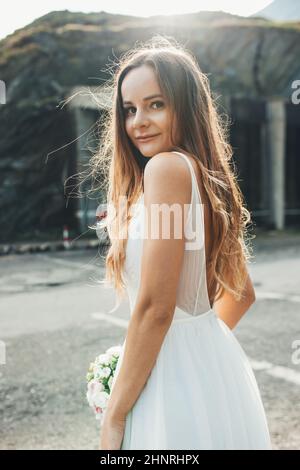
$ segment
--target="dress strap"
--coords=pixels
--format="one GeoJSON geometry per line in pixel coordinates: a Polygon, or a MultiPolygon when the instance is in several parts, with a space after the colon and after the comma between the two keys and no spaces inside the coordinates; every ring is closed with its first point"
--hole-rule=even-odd
{"type": "Polygon", "coordinates": [[[188,157],[183,153],[176,151],[172,151],[172,153],[176,153],[181,156],[185,159],[189,167],[191,173],[192,181],[192,189],[193,191],[193,186],[196,186],[195,187],[196,193],[197,193],[200,204],[202,203],[201,195],[199,189],[197,180],[194,169],[188,157]],[[194,182],[194,185],[193,184],[194,182]]]}
{"type": "MultiPolygon", "coordinates": [[[[201,197],[199,189],[197,180],[194,169],[188,157],[184,153],[173,151],[185,159],[190,170],[192,183],[191,197],[190,208],[188,213],[187,220],[193,213],[191,224],[196,224],[196,212],[198,213],[200,218],[201,222],[202,232],[200,236],[199,241],[201,244],[204,243],[205,236],[204,229],[204,209],[202,204],[201,197]],[[196,192],[196,196],[194,197],[195,192],[196,192]],[[199,213],[200,209],[200,215],[199,213]],[[197,200],[198,197],[198,202],[197,200]]],[[[190,224],[187,225],[190,226],[190,224]]]]}

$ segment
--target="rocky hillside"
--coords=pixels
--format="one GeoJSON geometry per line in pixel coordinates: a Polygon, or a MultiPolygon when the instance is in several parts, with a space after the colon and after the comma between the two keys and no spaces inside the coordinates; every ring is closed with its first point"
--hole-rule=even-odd
{"type": "Polygon", "coordinates": [[[209,74],[212,89],[219,95],[269,96],[274,95],[289,97],[291,81],[299,77],[300,37],[300,25],[277,25],[263,19],[249,19],[227,14],[206,12],[179,16],[142,18],[108,14],[104,12],[87,14],[64,11],[48,14],[0,41],[0,79],[5,81],[7,88],[7,104],[1,106],[0,121],[1,134],[0,145],[0,207],[1,241],[39,235],[48,232],[51,227],[55,230],[72,214],[66,211],[62,185],[65,177],[74,166],[74,145],[64,146],[74,138],[69,114],[58,106],[72,87],[79,85],[93,86],[102,84],[109,76],[104,70],[110,61],[139,41],[144,41],[157,32],[173,36],[188,47],[198,59],[203,71],[209,74]],[[46,159],[48,154],[59,148],[50,158],[46,159]]]}

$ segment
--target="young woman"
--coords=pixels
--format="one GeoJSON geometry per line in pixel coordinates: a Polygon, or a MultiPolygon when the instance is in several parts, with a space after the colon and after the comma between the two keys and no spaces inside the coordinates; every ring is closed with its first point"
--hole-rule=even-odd
{"type": "Polygon", "coordinates": [[[193,55],[175,42],[161,36],[157,37],[125,54],[113,78],[113,107],[101,152],[92,160],[95,171],[99,170],[103,157],[110,155],[110,167],[108,183],[108,213],[106,224],[111,243],[106,258],[106,281],[112,282],[118,294],[128,293],[131,310],[131,317],[113,380],[111,394],[100,433],[100,449],[271,449],[270,437],[264,409],[255,377],[247,357],[232,330],[255,300],[254,289],[246,267],[250,252],[245,242],[246,226],[250,219],[231,164],[231,148],[226,140],[225,131],[212,98],[207,78],[201,71],[193,55]]]}

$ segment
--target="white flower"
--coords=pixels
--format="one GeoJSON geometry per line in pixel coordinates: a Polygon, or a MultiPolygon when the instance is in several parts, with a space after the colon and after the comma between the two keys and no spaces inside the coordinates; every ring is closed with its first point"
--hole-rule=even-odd
{"type": "Polygon", "coordinates": [[[93,402],[96,407],[106,408],[107,404],[108,400],[109,402],[109,397],[110,397],[108,393],[104,391],[101,392],[94,395],[94,402],[93,402]]]}
{"type": "Polygon", "coordinates": [[[105,365],[107,365],[107,367],[110,363],[110,358],[108,354],[103,354],[99,355],[96,359],[96,364],[105,365]]]}
{"type": "Polygon", "coordinates": [[[95,366],[95,363],[93,362],[91,362],[88,370],[90,372],[92,372],[95,366]]]}
{"type": "Polygon", "coordinates": [[[94,369],[94,374],[95,378],[99,378],[101,376],[103,367],[100,365],[96,365],[94,369]]]}
{"type": "Polygon", "coordinates": [[[104,378],[108,378],[111,373],[111,371],[110,367],[106,367],[98,366],[95,370],[95,378],[100,379],[104,378]]]}
{"type": "Polygon", "coordinates": [[[89,381],[92,379],[93,379],[94,375],[94,373],[92,372],[88,372],[86,376],[86,380],[89,381]]]}
{"type": "Polygon", "coordinates": [[[121,352],[122,346],[118,345],[117,346],[113,346],[109,348],[106,350],[106,354],[110,355],[111,356],[119,357],[119,356],[121,352]]]}
{"type": "Polygon", "coordinates": [[[121,346],[114,346],[109,348],[108,348],[105,354],[108,356],[109,360],[109,364],[111,365],[118,360],[119,356],[121,352],[121,346]]]}
{"type": "Polygon", "coordinates": [[[88,402],[90,406],[93,406],[95,398],[96,397],[101,393],[103,392],[104,388],[104,387],[102,384],[95,380],[91,380],[88,384],[87,387],[87,391],[86,395],[88,402]]]}

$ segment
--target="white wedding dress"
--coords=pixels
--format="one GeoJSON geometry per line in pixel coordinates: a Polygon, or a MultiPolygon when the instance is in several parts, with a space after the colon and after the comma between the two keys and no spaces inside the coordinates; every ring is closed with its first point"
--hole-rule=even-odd
{"type": "MultiPolygon", "coordinates": [[[[176,152],[185,159],[190,169],[192,180],[192,190],[191,211],[186,221],[196,232],[199,242],[193,250],[187,241],[177,294],[177,301],[172,322],[163,342],[155,364],[142,391],[126,418],[125,430],[121,449],[172,450],[272,449],[265,412],[255,377],[247,356],[232,331],[210,306],[207,290],[204,233],[204,214],[197,181],[192,164],[186,155],[176,152]]],[[[134,205],[134,215],[130,222],[124,271],[131,312],[134,308],[139,288],[140,273],[143,239],[144,209],[142,193],[139,204],[134,205]]],[[[113,387],[121,365],[126,342],[125,337],[112,383],[113,387]]]]}

